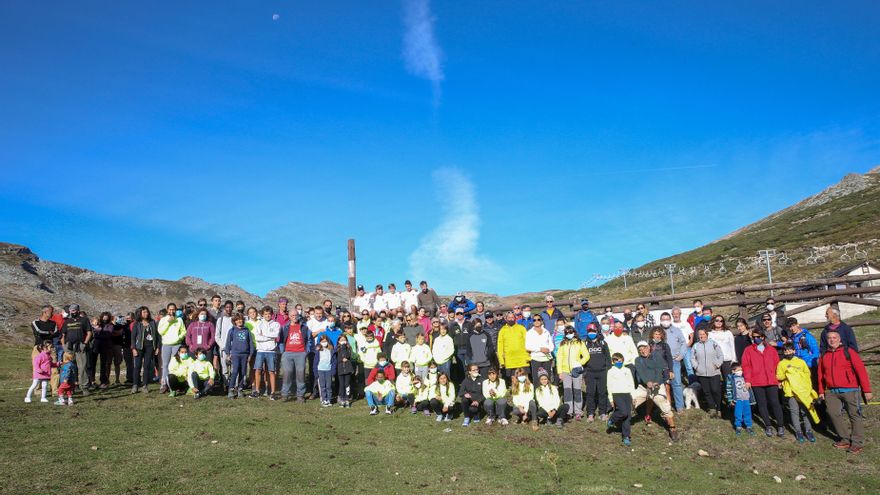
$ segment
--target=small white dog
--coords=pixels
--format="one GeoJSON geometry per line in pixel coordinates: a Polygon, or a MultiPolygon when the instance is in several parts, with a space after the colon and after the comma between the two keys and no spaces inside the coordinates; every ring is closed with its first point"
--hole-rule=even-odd
{"type": "Polygon", "coordinates": [[[683,392],[685,404],[686,409],[696,408],[700,408],[698,395],[701,391],[701,387],[699,383],[695,381],[686,387],[683,392]]]}

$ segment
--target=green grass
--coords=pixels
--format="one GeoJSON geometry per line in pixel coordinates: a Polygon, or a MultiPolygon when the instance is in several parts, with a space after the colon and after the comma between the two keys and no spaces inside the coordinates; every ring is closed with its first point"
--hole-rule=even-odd
{"type": "Polygon", "coordinates": [[[678,418],[683,440],[671,446],[662,427],[634,424],[632,450],[620,446],[618,434],[608,435],[598,423],[569,425],[561,431],[548,426],[535,433],[521,425],[462,428],[459,421],[440,425],[424,417],[403,411],[391,416],[369,417],[362,401],[349,410],[322,409],[310,401],[306,405],[213,397],[197,401],[187,397],[173,399],[157,394],[130,396],[122,386],[81,399],[71,408],[21,401],[29,379],[29,348],[7,347],[0,349],[0,468],[6,475],[0,493],[325,493],[459,493],[470,492],[554,494],[601,493],[840,493],[847,489],[859,494],[880,492],[880,438],[877,406],[868,407],[868,448],[858,457],[834,450],[829,439],[820,436],[817,445],[798,445],[789,434],[785,439],[735,438],[728,425],[692,409],[678,418]],[[699,448],[709,452],[709,458],[697,455],[699,448]],[[793,480],[800,473],[808,477],[803,482],[793,480]],[[781,485],[773,481],[774,474],[784,479],[781,485]]]}

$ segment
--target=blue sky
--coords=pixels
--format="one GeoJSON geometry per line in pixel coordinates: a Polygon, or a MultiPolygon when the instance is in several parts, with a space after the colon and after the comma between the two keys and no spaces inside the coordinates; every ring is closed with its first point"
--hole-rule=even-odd
{"type": "Polygon", "coordinates": [[[701,245],[823,189],[849,172],[864,172],[880,163],[880,48],[876,36],[877,2],[728,2],[424,2],[278,2],[3,2],[0,6],[0,123],[0,240],[27,245],[44,258],[108,273],[174,279],[190,274],[263,294],[289,280],[346,282],[346,238],[357,238],[359,280],[369,285],[425,277],[442,292],[469,289],[503,293],[578,287],[594,273],[608,273],[701,245]]]}

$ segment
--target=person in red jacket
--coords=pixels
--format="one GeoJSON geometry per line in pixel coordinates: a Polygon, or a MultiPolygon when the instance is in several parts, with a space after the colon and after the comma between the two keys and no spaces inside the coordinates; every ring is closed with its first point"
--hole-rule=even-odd
{"type": "Polygon", "coordinates": [[[376,376],[378,372],[384,372],[385,378],[393,382],[396,378],[396,372],[393,364],[387,360],[386,355],[380,352],[377,356],[378,361],[375,367],[370,371],[366,380],[366,385],[369,385],[376,380],[376,376]]]}
{"type": "Polygon", "coordinates": [[[785,431],[783,413],[779,398],[779,383],[776,377],[776,370],[780,359],[774,345],[766,345],[764,331],[756,328],[752,333],[752,344],[744,350],[741,364],[746,388],[752,390],[755,396],[759,412],[765,427],[765,433],[769,438],[774,434],[768,411],[768,406],[773,409],[773,415],[776,422],[778,436],[783,438],[785,431]]]}
{"type": "Polygon", "coordinates": [[[818,373],[819,398],[825,400],[831,421],[840,439],[834,443],[834,447],[847,450],[851,453],[858,454],[864,447],[864,423],[859,390],[863,391],[866,402],[873,399],[866,368],[857,351],[842,345],[840,335],[834,328],[826,331],[828,346],[819,361],[818,373]],[[844,418],[844,410],[848,417],[848,423],[844,418]]]}

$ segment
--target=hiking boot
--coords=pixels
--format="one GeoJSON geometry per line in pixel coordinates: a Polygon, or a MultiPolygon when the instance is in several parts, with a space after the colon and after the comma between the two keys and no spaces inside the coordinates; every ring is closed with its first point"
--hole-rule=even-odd
{"type": "Polygon", "coordinates": [[[779,437],[783,437],[785,434],[785,430],[783,427],[779,427],[777,430],[777,436],[779,437]]]}
{"type": "Polygon", "coordinates": [[[794,435],[796,435],[796,441],[799,443],[804,443],[805,441],[805,439],[804,435],[799,432],[798,432],[794,435]]]}
{"type": "Polygon", "coordinates": [[[773,427],[767,427],[765,430],[765,435],[768,437],[770,437],[774,436],[774,432],[772,428],[773,427]]]}
{"type": "Polygon", "coordinates": [[[806,431],[806,437],[809,442],[814,443],[816,442],[816,439],[812,431],[808,431],[807,433],[806,431]]]}

